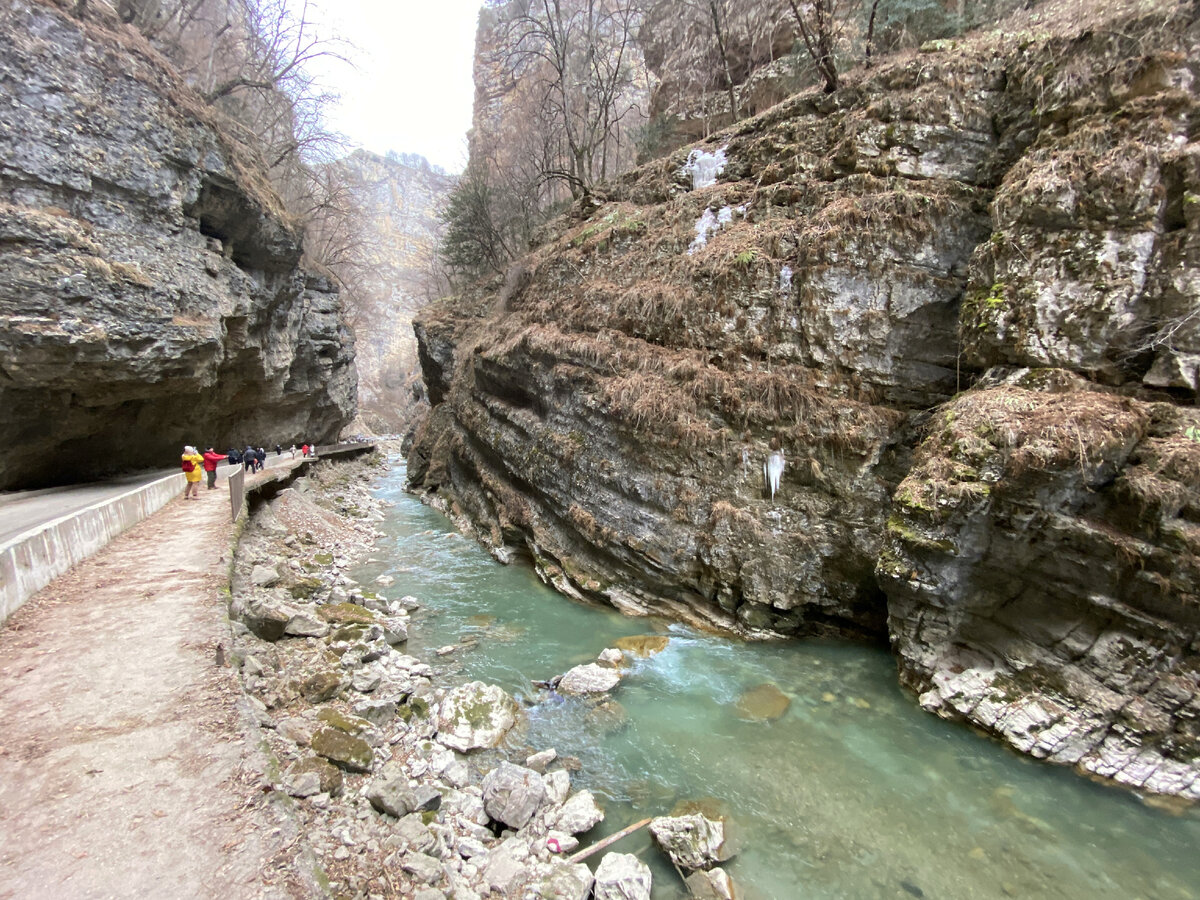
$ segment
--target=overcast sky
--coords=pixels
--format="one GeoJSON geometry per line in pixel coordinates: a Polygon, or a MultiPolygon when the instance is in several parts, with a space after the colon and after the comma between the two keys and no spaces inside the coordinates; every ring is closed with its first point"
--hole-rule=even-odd
{"type": "Polygon", "coordinates": [[[335,32],[355,46],[351,51],[355,68],[334,62],[313,73],[342,96],[337,106],[328,113],[329,126],[347,136],[353,144],[382,155],[390,150],[402,153],[418,153],[453,174],[463,170],[466,160],[466,133],[470,126],[473,93],[472,62],[477,15],[483,0],[309,0],[325,35],[335,32]]]}

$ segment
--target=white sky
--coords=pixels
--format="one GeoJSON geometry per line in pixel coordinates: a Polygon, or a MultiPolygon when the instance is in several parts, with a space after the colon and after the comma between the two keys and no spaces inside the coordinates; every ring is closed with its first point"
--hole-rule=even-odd
{"type": "MultiPolygon", "coordinates": [[[[483,0],[310,0],[310,16],[321,24],[322,36],[338,35],[354,45],[349,51],[355,68],[335,61],[312,72],[326,87],[342,95],[338,105],[327,113],[330,128],[343,134],[354,144],[381,155],[389,151],[420,154],[453,174],[464,169],[466,161],[466,133],[470,126],[473,96],[472,65],[477,16],[483,0]]],[[[291,0],[298,8],[303,0],[291,0]]]]}

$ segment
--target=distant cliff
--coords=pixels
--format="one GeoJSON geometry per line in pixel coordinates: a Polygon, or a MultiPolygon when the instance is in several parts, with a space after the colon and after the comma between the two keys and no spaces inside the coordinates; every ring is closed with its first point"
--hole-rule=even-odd
{"type": "Polygon", "coordinates": [[[435,268],[437,242],[442,228],[438,216],[455,180],[419,155],[389,153],[384,157],[360,149],[330,165],[338,179],[346,184],[354,209],[356,244],[349,251],[343,269],[348,280],[356,342],[360,406],[365,417],[378,430],[406,432],[414,402],[414,386],[418,387],[416,346],[411,318],[438,290],[435,268]]]}
{"type": "Polygon", "coordinates": [[[183,444],[267,443],[333,439],[356,410],[353,340],[343,320],[337,292],[327,279],[300,269],[300,236],[266,182],[258,161],[131,26],[121,26],[105,7],[91,8],[82,23],[48,0],[5,0],[0,20],[0,390],[0,489],[81,480],[121,467],[173,465],[183,444]]]}
{"type": "Polygon", "coordinates": [[[529,555],[545,579],[573,597],[759,637],[837,633],[892,642],[904,682],[930,711],[976,723],[1025,751],[1151,791],[1200,798],[1200,203],[1200,28],[1193,5],[1166,1],[1089,7],[1048,2],[994,32],[938,44],[848,77],[837,94],[801,93],[701,145],[636,169],[547,230],[546,240],[502,279],[431,309],[415,323],[432,409],[408,461],[412,486],[475,530],[502,557],[529,555]],[[764,496],[762,465],[774,444],[788,461],[778,496],[764,496]]]}

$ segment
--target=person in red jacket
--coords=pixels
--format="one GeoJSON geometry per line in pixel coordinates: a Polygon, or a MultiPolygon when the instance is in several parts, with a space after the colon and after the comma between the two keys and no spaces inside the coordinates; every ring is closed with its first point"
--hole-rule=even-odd
{"type": "Polygon", "coordinates": [[[222,460],[227,459],[226,455],[216,453],[214,449],[210,447],[203,454],[203,468],[207,475],[207,486],[210,490],[215,488],[216,484],[216,471],[218,463],[222,460]]]}

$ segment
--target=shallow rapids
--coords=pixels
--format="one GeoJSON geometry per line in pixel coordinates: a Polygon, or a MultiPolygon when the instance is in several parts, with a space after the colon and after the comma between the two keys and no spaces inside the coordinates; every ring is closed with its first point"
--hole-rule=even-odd
{"type": "MultiPolygon", "coordinates": [[[[766,645],[725,640],[671,624],[578,605],[544,586],[526,566],[501,566],[442,517],[403,492],[404,468],[397,465],[379,485],[376,493],[393,504],[381,526],[387,535],[353,574],[367,587],[383,574],[396,580],[380,591],[394,597],[413,594],[425,605],[415,616],[407,651],[446,672],[441,683],[481,680],[501,685],[528,706],[528,725],[511,740],[518,763],[526,749],[553,748],[582,762],[573,784],[594,790],[608,814],[585,844],[642,817],[669,813],[680,802],[699,802],[727,812],[740,826],[741,854],[726,867],[747,897],[768,898],[1083,898],[1200,900],[1200,813],[1174,815],[1147,807],[1131,794],[1016,755],[995,742],[922,712],[897,686],[894,662],[886,651],[818,640],[766,645]],[[669,635],[666,650],[635,663],[605,708],[562,699],[532,685],[589,660],[622,636],[669,635]]],[[[679,878],[641,832],[613,848],[637,854],[654,869],[656,900],[684,896],[679,878]]]]}

